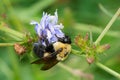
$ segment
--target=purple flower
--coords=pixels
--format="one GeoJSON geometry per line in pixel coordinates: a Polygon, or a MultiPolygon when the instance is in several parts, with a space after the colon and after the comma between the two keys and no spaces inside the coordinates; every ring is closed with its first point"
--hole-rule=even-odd
{"type": "Polygon", "coordinates": [[[55,13],[53,14],[55,15],[51,15],[43,12],[43,16],[40,22],[41,23],[35,22],[37,21],[33,21],[30,23],[35,25],[35,30],[38,36],[41,38],[43,46],[44,45],[46,45],[45,40],[46,39],[47,39],[49,43],[53,43],[58,41],[58,38],[60,38],[64,37],[64,33],[60,30],[64,27],[61,23],[59,24],[58,25],[58,20],[57,9],[55,13]]]}

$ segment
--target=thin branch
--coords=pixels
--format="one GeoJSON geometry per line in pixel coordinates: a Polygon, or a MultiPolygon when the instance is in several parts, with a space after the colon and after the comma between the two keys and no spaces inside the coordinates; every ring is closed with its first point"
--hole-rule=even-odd
{"type": "Polygon", "coordinates": [[[74,76],[87,78],[89,80],[93,80],[93,75],[92,74],[88,74],[83,72],[78,69],[74,69],[61,63],[59,63],[58,66],[64,69],[74,75],[74,76]]]}
{"type": "Polygon", "coordinates": [[[98,5],[102,12],[106,14],[108,16],[112,17],[114,15],[107,11],[107,9],[101,4],[100,4],[98,5]]]}
{"type": "Polygon", "coordinates": [[[102,39],[107,32],[115,21],[120,14],[120,7],[115,14],[109,22],[105,28],[100,35],[95,42],[95,45],[97,45],[102,39]]]}
{"type": "Polygon", "coordinates": [[[1,22],[0,26],[0,30],[5,32],[6,34],[15,36],[19,38],[20,39],[22,39],[26,36],[24,34],[20,32],[10,28],[3,22],[1,22]]]}
{"type": "MultiPolygon", "coordinates": [[[[12,46],[16,43],[0,43],[0,47],[12,46]]],[[[25,42],[15,42],[21,44],[25,42]]]]}
{"type": "Polygon", "coordinates": [[[96,62],[96,65],[107,72],[119,79],[120,79],[120,74],[109,68],[102,64],[98,62],[96,62]]]}

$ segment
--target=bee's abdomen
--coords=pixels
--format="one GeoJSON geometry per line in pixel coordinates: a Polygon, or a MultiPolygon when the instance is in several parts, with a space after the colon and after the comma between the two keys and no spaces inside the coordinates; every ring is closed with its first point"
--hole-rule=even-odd
{"type": "Polygon", "coordinates": [[[40,58],[42,58],[44,55],[45,50],[45,46],[38,43],[34,43],[33,50],[37,57],[38,56],[40,58]]]}

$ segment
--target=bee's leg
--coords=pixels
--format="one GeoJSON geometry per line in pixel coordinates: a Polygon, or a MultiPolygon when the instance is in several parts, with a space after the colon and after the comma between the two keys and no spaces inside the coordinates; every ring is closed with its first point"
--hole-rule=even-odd
{"type": "Polygon", "coordinates": [[[40,58],[42,58],[44,55],[45,50],[45,46],[39,43],[34,43],[33,50],[37,57],[38,56],[40,58]]]}

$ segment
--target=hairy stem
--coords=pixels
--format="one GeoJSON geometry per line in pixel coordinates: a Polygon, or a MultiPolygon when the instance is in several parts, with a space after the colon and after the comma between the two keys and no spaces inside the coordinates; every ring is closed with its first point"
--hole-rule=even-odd
{"type": "Polygon", "coordinates": [[[97,45],[102,39],[107,32],[115,21],[119,15],[120,13],[120,7],[115,14],[109,22],[105,28],[100,35],[95,42],[95,45],[97,45]]]}

